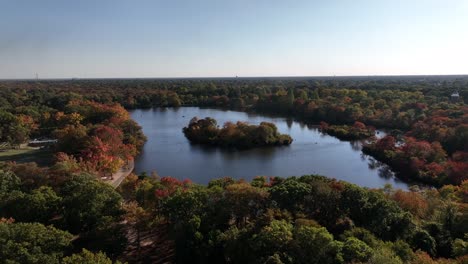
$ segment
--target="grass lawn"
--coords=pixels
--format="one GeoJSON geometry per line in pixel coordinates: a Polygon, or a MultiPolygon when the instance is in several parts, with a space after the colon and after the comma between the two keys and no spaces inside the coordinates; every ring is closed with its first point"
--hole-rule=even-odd
{"type": "Polygon", "coordinates": [[[39,165],[44,166],[52,164],[52,155],[51,151],[46,149],[28,148],[21,148],[19,149],[12,149],[0,150],[0,161],[14,161],[18,163],[35,162],[39,165]]]}

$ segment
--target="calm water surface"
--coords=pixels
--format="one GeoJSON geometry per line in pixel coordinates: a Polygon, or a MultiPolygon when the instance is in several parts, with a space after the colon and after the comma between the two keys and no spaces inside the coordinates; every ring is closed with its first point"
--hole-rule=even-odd
{"type": "Polygon", "coordinates": [[[132,118],[139,123],[148,139],[141,154],[136,158],[135,169],[137,173],[155,171],[161,176],[171,176],[181,179],[188,178],[197,183],[204,184],[208,183],[211,179],[228,176],[250,180],[259,175],[288,177],[309,174],[319,174],[343,180],[367,187],[381,187],[388,182],[397,188],[407,189],[407,184],[396,179],[390,169],[361,153],[361,142],[346,142],[331,136],[321,134],[315,126],[308,126],[301,122],[294,121],[284,118],[272,117],[256,114],[215,109],[203,109],[196,107],[183,107],[181,108],[162,108],[147,110],[135,110],[131,112],[132,118]],[[255,125],[263,121],[275,123],[281,133],[288,133],[294,140],[290,146],[261,148],[240,151],[236,150],[226,150],[199,145],[193,145],[183,136],[182,129],[195,116],[200,118],[209,117],[215,118],[220,126],[226,121],[245,121],[255,125]]]}

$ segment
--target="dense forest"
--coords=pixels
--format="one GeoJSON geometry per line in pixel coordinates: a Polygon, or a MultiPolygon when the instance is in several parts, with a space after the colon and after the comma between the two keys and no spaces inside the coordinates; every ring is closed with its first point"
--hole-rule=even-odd
{"type": "Polygon", "coordinates": [[[190,122],[188,126],[183,128],[183,132],[188,139],[193,143],[197,143],[232,148],[245,149],[257,147],[270,146],[290,145],[293,140],[289,135],[279,133],[275,124],[267,122],[262,122],[258,125],[253,125],[238,121],[237,123],[227,122],[220,129],[215,119],[208,117],[201,119],[194,117],[190,122]]]}
{"type": "MultiPolygon", "coordinates": [[[[47,166],[39,166],[33,163],[0,162],[0,263],[111,263],[119,260],[131,263],[379,263],[468,263],[468,116],[468,78],[463,76],[414,76],[404,77],[227,79],[87,80],[0,81],[0,144],[3,150],[20,148],[31,139],[50,139],[58,141],[46,150],[52,158],[47,166]],[[188,106],[219,107],[267,113],[300,119],[308,123],[321,124],[322,131],[344,139],[367,138],[364,152],[390,165],[399,177],[427,183],[438,188],[412,188],[408,191],[396,190],[388,186],[374,190],[316,175],[286,178],[257,178],[251,182],[226,178],[213,180],[206,186],[172,178],[131,174],[116,190],[99,178],[114,173],[138,155],[146,140],[141,127],[131,119],[126,109],[158,107],[188,106]],[[387,129],[388,135],[379,139],[372,136],[374,128],[387,129]],[[460,96],[451,96],[456,90],[460,96]]],[[[219,132],[248,130],[248,124],[226,124],[219,132]]],[[[238,145],[239,139],[225,132],[227,145],[238,145]]],[[[277,130],[264,123],[265,131],[277,136],[277,130]]]]}

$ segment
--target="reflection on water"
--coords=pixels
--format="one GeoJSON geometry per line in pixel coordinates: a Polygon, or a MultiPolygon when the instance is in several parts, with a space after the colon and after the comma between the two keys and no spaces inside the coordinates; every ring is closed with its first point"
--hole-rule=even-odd
{"type": "Polygon", "coordinates": [[[364,154],[361,154],[362,158],[367,160],[369,169],[374,170],[378,170],[378,175],[383,178],[386,179],[393,179],[395,176],[394,172],[392,171],[390,167],[379,161],[378,161],[371,157],[364,154]]]}
{"type": "Polygon", "coordinates": [[[198,183],[205,184],[211,179],[226,176],[250,180],[259,175],[288,177],[309,174],[319,174],[355,183],[362,186],[375,187],[381,187],[388,182],[396,187],[407,189],[407,185],[395,179],[391,170],[388,167],[361,153],[362,142],[357,141],[351,142],[341,141],[336,138],[320,133],[317,126],[302,123],[291,119],[218,109],[203,109],[196,107],[182,107],[180,108],[162,108],[147,110],[136,110],[131,112],[132,118],[141,125],[148,140],[140,156],[136,158],[136,172],[149,172],[156,170],[160,176],[173,176],[181,179],[189,178],[198,183]],[[219,126],[228,121],[244,121],[254,124],[258,124],[263,121],[271,122],[276,124],[280,132],[290,134],[294,140],[290,146],[260,148],[248,150],[240,150],[224,149],[208,146],[191,144],[183,135],[182,130],[195,115],[200,118],[211,117],[217,119],[219,126]]]}
{"type": "MultiPolygon", "coordinates": [[[[246,158],[250,157],[258,159],[267,160],[274,155],[275,151],[276,151],[275,147],[271,147],[259,148],[248,150],[240,150],[224,148],[219,148],[215,146],[204,145],[196,144],[189,143],[191,152],[200,152],[204,154],[211,155],[220,155],[224,158],[228,160],[234,160],[238,158],[236,157],[241,157],[246,158]]],[[[282,148],[286,148],[289,146],[280,146],[279,148],[284,147],[282,148]]]]}
{"type": "MultiPolygon", "coordinates": [[[[378,161],[372,158],[367,158],[368,160],[368,165],[369,169],[373,170],[378,169],[381,165],[382,164],[378,161]]],[[[365,158],[368,157],[364,154],[361,155],[365,158]]]]}
{"type": "Polygon", "coordinates": [[[379,176],[386,179],[390,179],[394,177],[394,174],[388,166],[381,166],[380,168],[379,166],[378,173],[379,171],[379,176]]]}
{"type": "Polygon", "coordinates": [[[287,126],[290,130],[291,129],[293,124],[293,120],[291,118],[287,118],[286,121],[287,126]]]}
{"type": "Polygon", "coordinates": [[[351,148],[356,151],[360,151],[362,148],[362,142],[361,142],[357,140],[355,141],[350,141],[351,148]]]}

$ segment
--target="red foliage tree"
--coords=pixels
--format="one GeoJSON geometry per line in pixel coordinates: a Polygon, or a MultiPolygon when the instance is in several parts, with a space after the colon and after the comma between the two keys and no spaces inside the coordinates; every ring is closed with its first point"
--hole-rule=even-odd
{"type": "Polygon", "coordinates": [[[396,140],[393,136],[387,135],[376,142],[375,146],[377,150],[382,150],[380,151],[389,150],[395,150],[396,140]]]}
{"type": "Polygon", "coordinates": [[[353,124],[353,126],[354,128],[364,130],[362,129],[366,129],[366,125],[364,123],[357,121],[353,124]]]}

